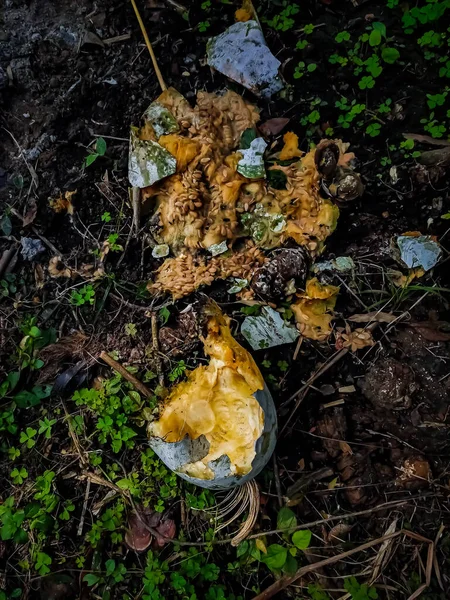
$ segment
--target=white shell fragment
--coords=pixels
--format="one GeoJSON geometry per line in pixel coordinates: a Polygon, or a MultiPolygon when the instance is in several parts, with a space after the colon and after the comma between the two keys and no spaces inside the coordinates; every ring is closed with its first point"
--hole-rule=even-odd
{"type": "Polygon", "coordinates": [[[245,318],[241,326],[241,332],[252,348],[254,350],[264,349],[288,343],[292,343],[298,338],[299,334],[298,330],[292,325],[285,322],[279,313],[270,307],[264,306],[260,316],[249,316],[245,318]]]}
{"type": "Polygon", "coordinates": [[[264,178],[266,174],[264,163],[264,154],[267,144],[263,138],[259,137],[253,140],[248,149],[240,149],[239,152],[244,157],[238,161],[237,168],[237,172],[249,179],[257,179],[264,178]]]}
{"type": "Polygon", "coordinates": [[[238,278],[234,278],[234,284],[226,291],[230,294],[235,294],[243,290],[248,284],[249,283],[247,279],[238,278]]]}
{"type": "Polygon", "coordinates": [[[397,240],[397,244],[400,250],[402,260],[408,268],[415,268],[420,267],[427,271],[433,268],[437,263],[441,257],[442,251],[438,243],[433,240],[430,236],[422,235],[417,237],[409,236],[398,236],[397,240]]]}
{"type": "Polygon", "coordinates": [[[164,148],[157,142],[139,139],[136,132],[137,128],[131,128],[128,173],[129,182],[132,187],[144,188],[176,172],[176,159],[164,148]]]}
{"type": "Polygon", "coordinates": [[[166,244],[160,244],[155,246],[152,250],[152,256],[155,258],[162,258],[168,256],[170,250],[168,245],[166,244]]]}
{"type": "Polygon", "coordinates": [[[260,96],[268,98],[284,87],[278,72],[281,63],[276,59],[267,46],[261,29],[255,20],[235,23],[223,33],[209,40],[207,48],[208,65],[260,96]]]}
{"type": "Polygon", "coordinates": [[[222,254],[228,250],[227,240],[222,241],[222,242],[209,246],[208,250],[213,257],[222,254]]]}

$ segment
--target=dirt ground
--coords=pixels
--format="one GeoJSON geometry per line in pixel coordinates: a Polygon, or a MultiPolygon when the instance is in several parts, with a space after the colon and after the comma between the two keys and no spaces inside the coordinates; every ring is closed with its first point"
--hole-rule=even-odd
{"type": "MultiPolygon", "coordinates": [[[[424,165],[401,152],[402,133],[424,133],[421,123],[426,111],[426,94],[438,93],[443,85],[384,3],[324,1],[303,4],[295,27],[316,24],[304,56],[320,66],[310,77],[293,79],[296,57],[292,32],[275,30],[263,23],[268,45],[281,62],[288,91],[268,102],[257,98],[210,69],[205,62],[205,41],[232,23],[236,4],[192,2],[187,21],[178,2],[146,1],[140,7],[165,80],[193,103],[198,90],[219,91],[229,86],[260,106],[262,119],[289,116],[289,127],[299,135],[303,151],[330,127],[349,144],[366,189],[362,197],[342,208],[336,232],[329,238],[321,260],[350,255],[356,266],[351,274],[328,272],[325,282],[340,286],[334,328],[366,327],[350,317],[382,310],[392,320],[371,323],[375,345],[355,352],[343,350],[334,336],[322,343],[308,340],[252,353],[275,399],[280,429],[275,457],[258,478],[262,508],[253,534],[276,529],[280,499],[294,511],[299,524],[324,520],[312,528],[313,540],[301,564],[313,563],[401,529],[423,537],[397,537],[381,553],[379,545],[300,579],[279,598],[408,598],[426,582],[421,599],[447,599],[450,582],[449,490],[450,486],[450,331],[448,249],[448,221],[440,217],[450,211],[448,163],[424,165]],[[373,100],[358,88],[352,75],[322,58],[336,47],[335,35],[344,28],[361,33],[373,17],[384,22],[408,58],[402,66],[386,70],[373,100]],[[392,286],[387,273],[400,270],[392,252],[392,237],[412,230],[437,237],[444,255],[437,267],[405,288],[392,286]],[[394,106],[380,136],[370,138],[363,127],[338,128],[335,101],[345,94],[373,106],[390,97],[394,106]],[[377,596],[346,595],[345,576],[375,584],[377,596]],[[325,102],[314,130],[308,137],[302,121],[314,97],[325,102]],[[427,540],[432,540],[434,565],[427,582],[427,540]],[[326,523],[326,517],[363,511],[361,515],[326,523]],[[329,596],[312,595],[317,583],[329,596]],[[391,162],[383,165],[380,158],[389,155],[391,162]],[[207,32],[198,24],[208,20],[207,32]]],[[[96,361],[101,351],[116,352],[118,360],[142,372],[158,368],[158,359],[147,350],[152,343],[151,314],[157,314],[163,371],[167,374],[183,360],[190,369],[202,360],[198,323],[180,311],[210,295],[231,318],[236,338],[248,348],[238,329],[245,315],[223,281],[173,303],[169,297],[150,297],[145,286],[161,262],[153,257],[146,241],[148,216],[143,213],[140,234],[133,234],[127,171],[129,126],[136,123],[160,90],[130,2],[121,0],[95,1],[5,0],[0,26],[0,219],[7,215],[12,229],[0,231],[1,278],[4,292],[0,302],[0,384],[14,371],[26,322],[71,342],[64,351],[42,350],[43,367],[22,374],[21,389],[54,384],[59,373],[67,373],[60,392],[43,400],[44,414],[37,405],[17,410],[15,420],[21,432],[45,417],[56,418],[52,436],[25,450],[16,462],[8,451],[20,444],[0,418],[0,503],[13,496],[19,507],[25,489],[11,482],[10,471],[23,463],[32,482],[46,470],[56,471],[53,490],[61,505],[74,504],[72,517],[45,535],[34,529],[26,545],[0,540],[0,598],[160,598],[143,590],[144,558],[107,541],[81,548],[86,560],[78,561],[83,537],[76,535],[80,522],[92,524],[104,508],[94,511],[109,490],[94,482],[86,489],[87,464],[79,457],[98,449],[87,434],[82,450],[75,445],[63,416],[77,414],[72,392],[112,373],[96,361]],[[104,279],[96,283],[96,307],[89,311],[74,307],[68,299],[83,281],[49,276],[48,262],[57,255],[73,270],[96,263],[103,239],[116,232],[123,251],[109,252],[104,279]],[[84,574],[101,572],[107,558],[127,564],[128,579],[116,581],[114,589],[86,586],[84,574]],[[98,137],[106,139],[107,152],[86,169],[82,163],[98,137]],[[49,201],[74,190],[72,214],[54,211],[49,201]],[[22,255],[23,238],[32,238],[41,248],[30,260],[22,255]],[[51,575],[35,566],[38,552],[52,556],[51,575]],[[137,335],[125,334],[129,323],[136,325],[137,335]],[[170,317],[161,319],[161,308],[168,308],[170,317]]],[[[260,562],[244,569],[233,547],[208,546],[208,560],[220,569],[213,596],[206,577],[195,591],[167,589],[165,598],[253,598],[278,578],[260,562]],[[237,561],[236,573],[227,571],[237,561]]],[[[200,508],[186,507],[186,497],[199,491],[182,484],[164,504],[183,541],[202,541],[209,525],[200,508]]],[[[135,448],[113,456],[106,449],[104,467],[89,469],[112,483],[112,470],[130,472],[147,446],[145,432],[141,427],[135,448]]],[[[169,544],[154,553],[176,565],[184,550],[169,544]]],[[[284,4],[260,2],[260,17],[274,15],[284,4]]],[[[0,411],[7,411],[8,395],[0,403],[0,411]]],[[[425,152],[437,146],[416,146],[425,152]]]]}

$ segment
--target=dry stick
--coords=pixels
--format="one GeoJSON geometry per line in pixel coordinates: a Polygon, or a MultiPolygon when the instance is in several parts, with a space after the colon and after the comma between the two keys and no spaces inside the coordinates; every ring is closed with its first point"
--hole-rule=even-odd
{"type": "Polygon", "coordinates": [[[80,536],[82,535],[83,526],[85,518],[85,516],[87,508],[87,504],[89,497],[91,481],[90,482],[90,479],[87,480],[85,496],[80,521],[77,532],[77,535],[80,536]]]}
{"type": "Polygon", "coordinates": [[[278,466],[276,454],[274,453],[272,459],[273,457],[273,465],[275,481],[278,500],[279,507],[281,508],[283,505],[282,493],[278,466]]]}
{"type": "Polygon", "coordinates": [[[158,376],[158,382],[161,387],[165,386],[163,370],[159,353],[159,342],[158,335],[157,318],[155,313],[152,313],[151,319],[152,341],[154,353],[156,367],[158,376]]]}
{"type": "Polygon", "coordinates": [[[131,0],[132,5],[142,32],[146,45],[148,49],[157,78],[162,91],[165,91],[167,88],[158,65],[157,60],[155,55],[144,24],[135,1],[136,0],[131,0]]]}
{"type": "MultiPolygon", "coordinates": [[[[419,588],[422,592],[429,584],[431,576],[431,572],[429,567],[430,559],[430,548],[431,550],[431,569],[432,567],[432,562],[434,542],[415,533],[403,529],[396,532],[383,536],[340,554],[300,568],[294,575],[287,577],[283,577],[269,587],[252,600],[268,600],[281,591],[294,583],[303,576],[320,568],[333,564],[351,556],[356,553],[361,552],[386,541],[404,535],[428,543],[429,547],[427,564],[426,583],[419,588]]],[[[418,596],[416,591],[408,600],[412,600],[418,596]]]]}
{"type": "Polygon", "coordinates": [[[138,390],[147,398],[154,396],[149,389],[140,381],[130,373],[119,363],[112,358],[104,351],[101,351],[100,358],[127,380],[134,385],[134,387],[138,390]]]}

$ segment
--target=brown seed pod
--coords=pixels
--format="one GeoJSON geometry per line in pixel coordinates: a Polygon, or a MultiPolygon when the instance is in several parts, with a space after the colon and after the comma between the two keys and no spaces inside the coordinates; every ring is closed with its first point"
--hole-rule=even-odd
{"type": "Polygon", "coordinates": [[[337,144],[331,140],[325,140],[320,142],[316,149],[315,156],[315,164],[320,174],[327,179],[333,176],[336,170],[340,153],[337,144]]]}

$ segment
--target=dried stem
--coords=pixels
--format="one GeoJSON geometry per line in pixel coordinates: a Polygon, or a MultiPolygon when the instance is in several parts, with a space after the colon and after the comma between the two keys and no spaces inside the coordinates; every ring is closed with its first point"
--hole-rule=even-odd
{"type": "Polygon", "coordinates": [[[116,371],[123,377],[128,381],[141,393],[147,398],[149,398],[153,396],[152,392],[140,381],[130,373],[119,363],[112,358],[103,350],[100,355],[100,358],[116,371]]]}
{"type": "Polygon", "coordinates": [[[165,91],[167,88],[158,65],[157,60],[155,55],[144,24],[135,1],[136,0],[131,0],[132,5],[142,32],[146,45],[148,49],[157,78],[162,91],[165,91]]]}

